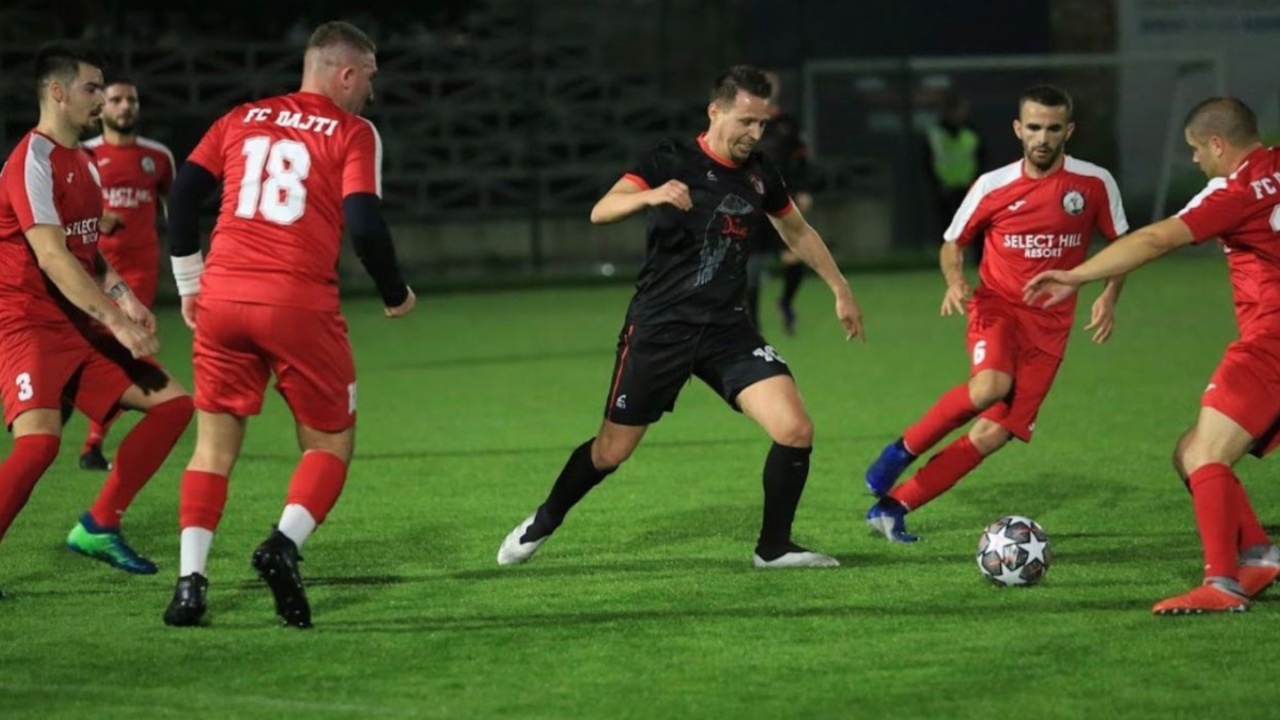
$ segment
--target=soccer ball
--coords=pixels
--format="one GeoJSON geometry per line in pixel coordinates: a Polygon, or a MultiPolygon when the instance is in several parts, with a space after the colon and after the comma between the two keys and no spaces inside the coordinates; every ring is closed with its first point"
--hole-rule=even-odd
{"type": "Polygon", "coordinates": [[[1006,516],[989,525],[982,533],[976,556],[977,563],[983,575],[998,586],[1027,586],[1037,584],[1047,574],[1051,561],[1051,553],[1049,540],[1042,527],[1031,519],[1020,516],[1006,516]]]}

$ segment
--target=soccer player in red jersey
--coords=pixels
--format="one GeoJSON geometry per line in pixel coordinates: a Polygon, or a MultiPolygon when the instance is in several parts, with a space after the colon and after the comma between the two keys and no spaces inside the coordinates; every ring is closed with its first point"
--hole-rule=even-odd
{"type": "Polygon", "coordinates": [[[96,125],[103,103],[101,64],[77,47],[49,45],[38,53],[35,63],[40,112],[38,125],[17,144],[0,173],[0,393],[3,397],[5,422],[14,435],[13,450],[0,466],[0,538],[26,502],[34,486],[56,456],[60,442],[64,400],[98,423],[108,421],[123,408],[142,410],[146,415],[122,441],[118,459],[94,505],[84,514],[67,539],[68,548],[133,573],[153,574],[157,568],[126,545],[119,531],[121,516],[163,461],[189,423],[193,410],[191,397],[149,357],[158,349],[151,313],[98,251],[99,223],[103,212],[102,193],[94,166],[79,144],[80,133],[96,125]]]}
{"type": "MultiPolygon", "coordinates": [[[[950,489],[1013,438],[1030,443],[1039,409],[1051,387],[1063,357],[1074,316],[1074,302],[1050,309],[1029,308],[1022,301],[1022,286],[1041,270],[1074,267],[1084,261],[1095,229],[1109,240],[1122,235],[1128,228],[1118,189],[1109,171],[1065,154],[1065,145],[1074,131],[1071,97],[1052,85],[1028,88],[1019,99],[1019,115],[1012,125],[1025,153],[1021,160],[983,175],[973,184],[945,234],[940,263],[947,285],[940,314],[968,314],[969,381],[950,390],[917,422],[886,448],[866,472],[866,485],[880,499],[867,511],[867,522],[893,542],[913,542],[918,538],[906,532],[904,517],[950,489]],[[918,457],[976,416],[968,432],[937,453],[907,482],[893,486],[900,474],[918,457]],[[963,272],[963,248],[982,239],[986,248],[979,270],[981,285],[971,294],[963,272]]],[[[1092,308],[1093,341],[1104,342],[1110,337],[1123,277],[1113,277],[1092,308]]]]}
{"type": "Polygon", "coordinates": [[[1261,458],[1280,446],[1280,148],[1265,148],[1260,142],[1255,114],[1237,98],[1219,97],[1200,102],[1187,117],[1184,137],[1193,150],[1193,159],[1211,181],[1175,216],[1136,231],[1073,270],[1041,273],[1026,285],[1027,302],[1048,306],[1066,301],[1085,282],[1130,271],[1178,248],[1219,237],[1226,252],[1240,338],[1230,344],[1203,394],[1198,420],[1176,443],[1173,467],[1191,492],[1205,559],[1204,583],[1189,592],[1155,604],[1155,614],[1176,614],[1242,611],[1280,575],[1280,552],[1269,539],[1232,468],[1247,452],[1261,458]]]}
{"type": "Polygon", "coordinates": [[[228,478],[239,454],[248,417],[258,414],[270,375],[294,414],[302,457],[293,474],[283,512],[276,529],[254,552],[252,563],[274,594],[277,612],[286,626],[311,627],[310,611],[298,565],[300,547],[335,505],[345,482],[353,450],[356,403],[355,369],[339,298],[336,269],[344,226],[351,232],[356,251],[375,283],[391,319],[411,312],[416,299],[401,276],[392,241],[380,210],[382,146],[374,126],[358,114],[371,98],[376,64],[374,43],[354,25],[332,21],[317,28],[307,44],[300,91],[239,105],[213,124],[177,174],[170,202],[173,265],[186,322],[194,329],[194,367],[198,432],[197,446],[183,476],[180,495],[181,567],[174,597],[163,618],[168,625],[197,625],[206,611],[206,558],[226,501],[228,478]],[[199,203],[221,181],[222,203],[212,237],[207,269],[200,253],[197,218],[199,203]]]}
{"type": "MultiPolygon", "coordinates": [[[[160,255],[160,246],[157,230],[157,211],[163,199],[167,197],[175,172],[173,156],[164,144],[139,135],[136,127],[140,106],[137,87],[131,80],[115,79],[107,83],[101,119],[104,133],[82,143],[90,151],[101,181],[105,211],[99,225],[99,250],[144,305],[151,309],[155,299],[160,255]]],[[[92,421],[79,458],[80,468],[88,470],[110,470],[110,465],[101,450],[109,427],[92,421]]]]}

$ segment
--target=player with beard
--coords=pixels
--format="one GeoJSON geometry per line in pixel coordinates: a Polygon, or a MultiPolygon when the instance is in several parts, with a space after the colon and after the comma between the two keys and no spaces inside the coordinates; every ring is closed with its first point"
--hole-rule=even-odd
{"type": "Polygon", "coordinates": [[[596,436],[573,451],[543,504],[507,535],[496,556],[501,565],[524,563],[559,528],[569,510],[632,454],[650,425],[672,410],[683,385],[696,375],[730,405],[758,423],[773,441],[763,469],[764,503],[763,520],[753,559],[756,568],[835,567],[837,560],[792,543],[792,523],[808,475],[813,427],[787,365],[753,327],[745,310],[746,270],[750,238],[769,221],[789,247],[825,280],[835,296],[835,313],[848,338],[863,335],[860,310],[827,247],[793,203],[777,170],[755,150],[770,115],[771,86],[761,70],[738,65],[715,80],[708,108],[709,129],[695,139],[669,139],[658,144],[611,188],[591,211],[592,223],[613,223],[645,210],[647,221],[647,255],[620,336],[602,424],[596,436]]]}
{"type": "Polygon", "coordinates": [[[131,573],[154,574],[157,567],[126,544],[120,532],[121,518],[136,496],[162,463],[187,426],[193,411],[192,398],[149,357],[157,351],[154,317],[97,250],[103,203],[97,171],[78,141],[85,130],[96,127],[104,100],[101,63],[76,46],[43,47],[35,59],[35,83],[40,109],[38,125],[20,140],[0,172],[0,394],[3,398],[5,422],[14,437],[12,450],[0,465],[0,538],[25,504],[36,483],[56,457],[60,445],[63,403],[70,403],[94,421],[107,422],[125,407],[145,414],[122,441],[118,459],[96,501],[73,528],[65,544],[74,551],[131,573]]]}
{"type": "MultiPolygon", "coordinates": [[[[1035,86],[1021,94],[1013,128],[1023,147],[1023,159],[978,177],[944,235],[939,261],[947,286],[941,306],[941,316],[968,314],[969,380],[947,391],[923,417],[886,448],[866,472],[866,485],[879,499],[865,515],[870,526],[894,542],[913,542],[918,538],[906,532],[904,517],[950,489],[1013,438],[1030,443],[1038,412],[1059,370],[1074,316],[1074,302],[1064,302],[1049,309],[1028,307],[1023,301],[1023,285],[1040,271],[1073,268],[1085,260],[1094,229],[1111,241],[1129,229],[1116,184],[1108,170],[1066,155],[1064,147],[1074,131],[1071,97],[1053,86],[1035,86]],[[896,478],[918,457],[976,416],[970,430],[931,458],[910,480],[895,487],[896,478]],[[963,271],[965,246],[985,241],[985,252],[979,268],[981,284],[972,294],[963,271]]],[[[1112,277],[1094,304],[1088,330],[1094,330],[1093,341],[1100,344],[1110,337],[1124,276],[1112,277]]]]}
{"type": "MultiPolygon", "coordinates": [[[[160,256],[160,245],[157,229],[157,216],[174,178],[175,166],[172,154],[164,144],[139,135],[137,129],[140,106],[137,85],[130,80],[118,77],[107,83],[102,114],[102,135],[82,143],[91,153],[101,181],[105,210],[99,225],[99,250],[146,307],[152,307],[156,294],[160,256]]],[[[110,470],[110,464],[101,450],[109,427],[92,421],[80,454],[80,468],[88,470],[110,470]]]]}

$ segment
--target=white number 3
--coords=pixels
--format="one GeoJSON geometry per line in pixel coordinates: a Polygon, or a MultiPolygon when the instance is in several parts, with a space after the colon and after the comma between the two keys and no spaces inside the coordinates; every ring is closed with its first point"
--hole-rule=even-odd
{"type": "Polygon", "coordinates": [[[983,340],[976,343],[973,350],[973,365],[976,366],[981,365],[986,356],[986,349],[987,341],[983,340]]]}
{"type": "Polygon", "coordinates": [[[18,387],[18,401],[23,402],[30,400],[34,395],[34,390],[31,383],[31,378],[30,374],[25,372],[20,374],[16,377],[16,384],[18,387]]]}

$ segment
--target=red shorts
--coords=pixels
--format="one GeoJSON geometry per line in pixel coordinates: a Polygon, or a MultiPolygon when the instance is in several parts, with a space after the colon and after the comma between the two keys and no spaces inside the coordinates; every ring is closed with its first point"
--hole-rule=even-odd
{"type": "Polygon", "coordinates": [[[106,332],[82,331],[69,324],[64,326],[22,326],[0,327],[0,389],[3,395],[5,422],[8,427],[22,413],[35,409],[62,409],[64,398],[92,420],[100,423],[110,419],[119,411],[118,400],[130,386],[159,389],[167,385],[168,379],[159,365],[149,359],[134,359],[128,351],[106,332]]]}
{"type": "Polygon", "coordinates": [[[194,344],[195,407],[202,411],[245,417],[260,414],[266,384],[274,372],[277,389],[285,399],[299,423],[322,432],[339,432],[355,425],[355,370],[344,318],[338,313],[280,306],[253,304],[200,298],[194,344]]]}
{"type": "Polygon", "coordinates": [[[981,413],[980,417],[999,424],[1023,442],[1030,442],[1038,412],[1052,385],[1061,364],[1061,358],[1044,351],[1028,338],[1026,332],[1013,314],[1002,312],[985,303],[980,308],[975,302],[970,308],[967,342],[971,360],[971,377],[985,370],[994,370],[1013,376],[1012,394],[981,413]]]}
{"type": "Polygon", "coordinates": [[[1280,341],[1273,343],[1254,341],[1236,341],[1229,345],[1202,398],[1202,406],[1215,409],[1231,418],[1249,433],[1256,441],[1250,453],[1262,458],[1280,445],[1280,341]]]}

